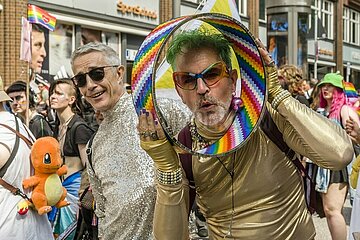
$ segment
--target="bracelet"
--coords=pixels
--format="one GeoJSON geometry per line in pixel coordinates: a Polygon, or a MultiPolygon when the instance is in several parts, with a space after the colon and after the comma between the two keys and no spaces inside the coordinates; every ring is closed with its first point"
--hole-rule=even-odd
{"type": "Polygon", "coordinates": [[[278,106],[279,106],[282,101],[291,96],[289,92],[285,90],[282,91],[274,97],[273,101],[271,103],[272,108],[276,110],[278,106]]]}
{"type": "Polygon", "coordinates": [[[164,172],[158,169],[157,170],[157,174],[156,174],[158,182],[165,185],[175,185],[181,182],[182,180],[182,168],[178,168],[177,170],[170,172],[164,172]]]}

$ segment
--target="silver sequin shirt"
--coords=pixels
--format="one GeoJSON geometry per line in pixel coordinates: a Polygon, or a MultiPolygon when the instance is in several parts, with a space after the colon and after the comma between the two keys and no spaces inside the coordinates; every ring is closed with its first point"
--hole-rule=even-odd
{"type": "MultiPolygon", "coordinates": [[[[155,179],[155,168],[152,160],[140,146],[140,142],[136,127],[138,120],[132,101],[131,95],[124,93],[113,109],[104,113],[104,119],[99,128],[93,141],[92,148],[92,164],[94,171],[88,166],[89,177],[96,203],[96,214],[99,218],[99,235],[105,239],[131,239],[142,240],[153,239],[152,232],[152,226],[154,209],[156,196],[155,179]]],[[[174,101],[168,100],[162,100],[163,105],[168,109],[169,120],[176,130],[179,130],[187,119],[187,110],[181,105],[174,105],[174,101]],[[178,119],[173,121],[170,119],[178,119]]]]}

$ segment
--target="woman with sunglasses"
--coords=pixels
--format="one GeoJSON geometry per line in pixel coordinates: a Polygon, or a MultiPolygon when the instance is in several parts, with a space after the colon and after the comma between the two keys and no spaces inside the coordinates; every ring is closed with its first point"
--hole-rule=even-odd
{"type": "Polygon", "coordinates": [[[73,239],[75,234],[75,227],[71,227],[77,222],[76,218],[78,210],[79,191],[81,179],[81,173],[86,165],[87,154],[86,153],[86,145],[88,141],[93,133],[93,131],[86,123],[76,112],[78,108],[77,104],[78,94],[77,90],[73,85],[70,79],[60,79],[51,84],[49,93],[50,95],[50,107],[56,111],[57,123],[54,135],[59,141],[63,160],[63,164],[67,165],[68,171],[63,180],[63,185],[67,190],[67,199],[71,204],[68,206],[60,209],[56,209],[49,214],[49,218],[54,226],[54,235],[57,236],[67,233],[69,237],[68,239],[73,239]]]}

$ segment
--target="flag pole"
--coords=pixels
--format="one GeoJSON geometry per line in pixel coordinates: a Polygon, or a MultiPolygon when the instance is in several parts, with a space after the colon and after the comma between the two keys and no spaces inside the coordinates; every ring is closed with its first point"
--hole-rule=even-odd
{"type": "Polygon", "coordinates": [[[29,128],[30,115],[29,117],[30,105],[30,87],[29,85],[31,80],[33,79],[34,74],[33,72],[35,71],[32,71],[30,65],[32,58],[32,26],[30,29],[30,51],[31,57],[29,61],[27,63],[27,76],[28,76],[26,80],[26,97],[27,101],[26,108],[26,124],[29,128]]]}

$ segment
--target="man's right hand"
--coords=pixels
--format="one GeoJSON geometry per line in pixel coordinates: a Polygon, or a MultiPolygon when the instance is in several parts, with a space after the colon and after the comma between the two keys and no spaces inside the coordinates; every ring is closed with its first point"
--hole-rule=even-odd
{"type": "Polygon", "coordinates": [[[176,171],[179,167],[179,160],[178,155],[166,137],[164,132],[162,128],[157,119],[154,120],[153,115],[149,112],[143,109],[139,117],[139,123],[137,127],[140,137],[140,141],[141,146],[148,154],[153,160],[157,168],[158,169],[164,172],[171,172],[176,171]]]}

